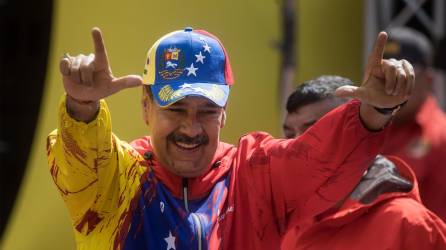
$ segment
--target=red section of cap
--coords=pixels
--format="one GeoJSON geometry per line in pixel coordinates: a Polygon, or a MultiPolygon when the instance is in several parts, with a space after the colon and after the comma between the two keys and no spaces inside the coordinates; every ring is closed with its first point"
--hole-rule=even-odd
{"type": "Polygon", "coordinates": [[[218,41],[220,45],[224,52],[225,56],[225,79],[227,84],[231,86],[234,83],[232,70],[229,59],[228,55],[221,41],[214,35],[204,30],[194,30],[194,32],[208,36],[213,38],[218,41]]]}

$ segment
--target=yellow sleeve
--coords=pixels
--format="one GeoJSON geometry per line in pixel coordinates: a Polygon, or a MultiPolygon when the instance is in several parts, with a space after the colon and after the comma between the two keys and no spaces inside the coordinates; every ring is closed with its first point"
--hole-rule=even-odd
{"type": "Polygon", "coordinates": [[[120,194],[127,193],[125,200],[131,199],[134,190],[129,191],[125,182],[129,166],[133,166],[139,155],[132,151],[130,146],[113,135],[111,131],[111,118],[105,101],[101,99],[99,112],[95,120],[87,124],[73,120],[66,111],[65,95],[60,102],[58,128],[49,134],[47,144],[48,162],[52,177],[69,211],[74,227],[79,234],[86,235],[95,229],[96,223],[113,214],[119,213],[118,209],[120,194]]]}

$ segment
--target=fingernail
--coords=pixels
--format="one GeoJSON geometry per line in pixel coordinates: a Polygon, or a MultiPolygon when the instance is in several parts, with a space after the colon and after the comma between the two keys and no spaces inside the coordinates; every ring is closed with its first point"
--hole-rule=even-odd
{"type": "Polygon", "coordinates": [[[67,64],[70,64],[64,60],[61,64],[60,69],[61,69],[61,73],[66,76],[68,76],[70,74],[70,70],[67,64]]]}

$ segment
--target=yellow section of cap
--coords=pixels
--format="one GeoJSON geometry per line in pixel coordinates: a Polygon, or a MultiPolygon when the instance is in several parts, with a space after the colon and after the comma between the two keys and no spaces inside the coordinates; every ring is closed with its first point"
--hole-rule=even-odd
{"type": "Polygon", "coordinates": [[[156,55],[157,49],[160,43],[167,37],[179,32],[183,32],[183,30],[176,30],[178,31],[171,32],[165,35],[156,41],[149,50],[147,54],[146,59],[143,75],[143,83],[146,85],[153,85],[155,81],[156,71],[156,55]]]}
{"type": "Polygon", "coordinates": [[[398,43],[394,41],[388,41],[385,47],[384,54],[388,54],[395,55],[399,54],[401,50],[401,45],[398,43]]]}

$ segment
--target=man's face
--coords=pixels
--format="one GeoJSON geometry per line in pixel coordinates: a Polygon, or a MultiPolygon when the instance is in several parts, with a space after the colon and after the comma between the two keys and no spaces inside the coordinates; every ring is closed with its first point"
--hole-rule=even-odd
{"type": "Polygon", "coordinates": [[[339,103],[336,102],[331,98],[316,102],[302,106],[293,112],[291,113],[287,113],[283,126],[283,129],[285,138],[290,139],[300,135],[303,133],[318,120],[327,113],[336,107],[339,103]]]}
{"type": "Polygon", "coordinates": [[[189,96],[167,107],[159,107],[155,102],[151,101],[149,105],[144,105],[148,111],[146,114],[146,119],[151,129],[151,143],[153,147],[155,155],[161,164],[173,173],[182,177],[194,177],[199,176],[207,172],[210,167],[219,142],[220,129],[224,126],[225,114],[225,110],[204,97],[189,96]]]}

